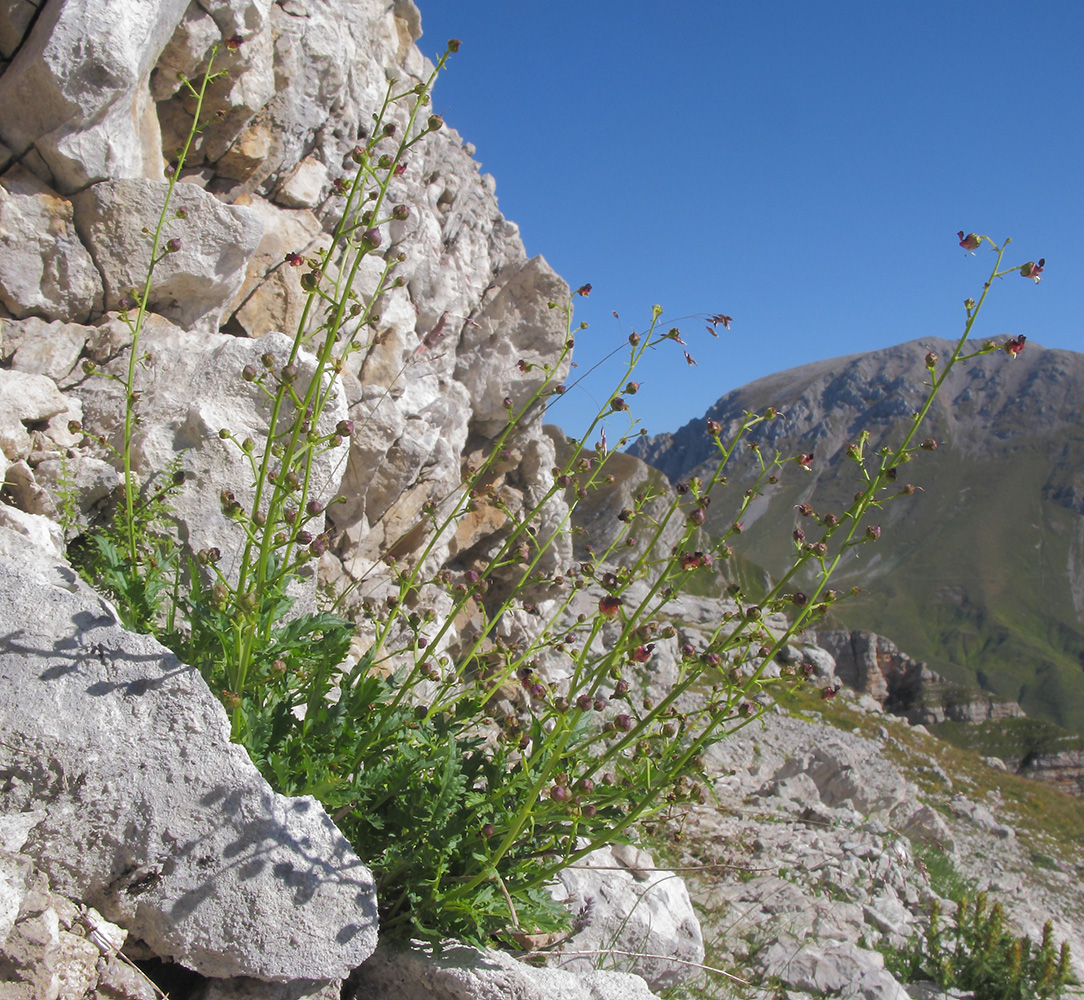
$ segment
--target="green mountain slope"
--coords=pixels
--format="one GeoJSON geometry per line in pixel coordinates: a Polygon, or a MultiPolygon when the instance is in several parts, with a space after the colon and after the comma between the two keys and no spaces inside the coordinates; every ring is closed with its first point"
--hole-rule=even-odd
{"type": "MultiPolygon", "coordinates": [[[[840,624],[882,633],[950,679],[986,688],[1076,732],[1084,732],[1084,413],[1084,355],[1030,345],[1017,360],[1000,353],[977,359],[953,371],[924,431],[940,444],[900,470],[900,478],[921,488],[914,496],[889,503],[880,513],[881,541],[860,547],[836,581],[864,592],[837,608],[840,624]]],[[[811,472],[789,464],[779,483],[757,500],[746,519],[739,551],[774,574],[782,571],[793,548],[791,533],[799,519],[794,506],[807,501],[820,513],[836,509],[855,492],[857,468],[845,455],[846,444],[866,428],[874,446],[897,442],[906,419],[921,401],[925,354],[930,348],[945,356],[951,349],[949,342],[924,339],[885,350],[815,363],[758,380],[725,396],[705,415],[732,429],[744,411],[776,406],[786,417],[760,426],[754,438],[768,454],[815,452],[811,472]]],[[[701,420],[670,434],[640,439],[630,450],[675,481],[702,473],[713,449],[701,420]]],[[[736,463],[712,504],[707,527],[728,525],[747,474],[736,463]]]]}

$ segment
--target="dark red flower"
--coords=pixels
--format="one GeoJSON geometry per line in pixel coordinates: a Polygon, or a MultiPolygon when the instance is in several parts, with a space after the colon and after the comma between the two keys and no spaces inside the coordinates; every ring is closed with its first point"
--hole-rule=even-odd
{"type": "Polygon", "coordinates": [[[798,465],[807,471],[811,471],[811,464],[814,459],[814,452],[800,454],[795,460],[798,465]]]}
{"type": "Polygon", "coordinates": [[[619,612],[622,602],[621,598],[613,594],[606,594],[600,600],[598,605],[599,611],[606,618],[615,618],[619,612]]]}
{"type": "Polygon", "coordinates": [[[834,687],[825,687],[821,692],[821,696],[823,700],[831,700],[839,693],[842,688],[841,684],[834,687]]]}
{"type": "Polygon", "coordinates": [[[1023,334],[1012,338],[1003,345],[1003,349],[1014,359],[1021,353],[1025,346],[1026,338],[1023,334]]]}
{"type": "Polygon", "coordinates": [[[296,252],[292,252],[285,255],[284,261],[295,268],[301,266],[306,262],[302,255],[296,252]]]}
{"type": "Polygon", "coordinates": [[[241,35],[236,33],[224,41],[227,49],[234,52],[238,51],[245,40],[241,35]]]}
{"type": "Polygon", "coordinates": [[[966,251],[975,251],[981,244],[982,237],[973,233],[965,233],[961,230],[957,234],[959,238],[959,245],[966,251]]]}
{"type": "Polygon", "coordinates": [[[1040,277],[1044,270],[1045,264],[1045,258],[1041,258],[1038,262],[1029,261],[1020,267],[1020,274],[1026,278],[1030,278],[1037,283],[1042,280],[1040,277]]]}
{"type": "Polygon", "coordinates": [[[582,297],[587,297],[591,293],[592,287],[591,283],[586,283],[577,289],[574,294],[578,295],[582,297]]]}

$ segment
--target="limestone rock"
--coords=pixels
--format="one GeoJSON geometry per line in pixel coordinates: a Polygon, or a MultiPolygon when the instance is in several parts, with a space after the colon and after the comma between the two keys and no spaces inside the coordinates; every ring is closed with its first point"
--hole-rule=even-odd
{"type": "MultiPolygon", "coordinates": [[[[466,388],[472,401],[476,425],[481,433],[492,436],[499,432],[507,421],[506,397],[512,398],[514,408],[522,407],[544,379],[542,368],[559,352],[566,336],[564,317],[560,309],[548,309],[548,302],[566,302],[569,289],[541,257],[536,257],[510,275],[502,275],[500,289],[462,333],[456,356],[456,377],[466,388]],[[516,366],[522,359],[531,370],[523,371],[516,366]]],[[[563,378],[564,372],[557,372],[557,382],[563,378]]]]}
{"type": "Polygon", "coordinates": [[[76,417],[74,403],[63,395],[52,380],[44,376],[17,371],[0,369],[0,449],[11,461],[27,456],[33,444],[30,431],[45,427],[52,418],[70,413],[76,417]]]}
{"type": "Polygon", "coordinates": [[[276,796],[230,737],[226,714],[199,677],[150,638],[123,632],[106,604],[73,580],[57,587],[64,565],[37,560],[0,559],[0,593],[21,595],[19,606],[3,604],[1,631],[9,638],[0,656],[0,773],[8,809],[46,811],[24,845],[59,894],[85,901],[163,956],[215,977],[246,975],[274,981],[341,978],[368,956],[376,945],[375,900],[371,875],[313,799],[276,796]]]}
{"type": "MultiPolygon", "coordinates": [[[[298,327],[307,296],[300,287],[297,270],[284,261],[286,253],[311,253],[317,237],[322,231],[319,221],[307,210],[289,210],[277,207],[256,196],[247,196],[238,202],[261,218],[264,224],[263,235],[253,257],[249,262],[244,283],[226,310],[230,318],[226,332],[251,336],[260,336],[270,331],[280,331],[292,336],[298,327]]],[[[326,238],[322,243],[325,248],[330,241],[326,238]]]]}
{"type": "Polygon", "coordinates": [[[59,321],[47,322],[35,316],[21,321],[10,320],[4,321],[4,354],[10,357],[10,368],[32,374],[46,375],[60,383],[74,372],[86,342],[90,329],[79,324],[59,321]]]}
{"type": "Polygon", "coordinates": [[[122,484],[122,477],[111,465],[104,461],[84,454],[76,454],[72,457],[48,459],[39,463],[34,470],[34,482],[49,493],[53,506],[61,512],[69,501],[74,502],[76,522],[85,527],[90,514],[122,484]]]}
{"type": "Polygon", "coordinates": [[[640,977],[622,972],[600,971],[578,974],[558,969],[535,967],[519,962],[508,954],[496,951],[482,951],[463,945],[452,944],[436,955],[415,950],[399,951],[383,946],[352,976],[344,995],[354,1000],[528,1000],[651,1000],[654,996],[640,977]]]}
{"type": "Polygon", "coordinates": [[[0,179],[0,301],[13,316],[20,318],[31,315],[80,322],[87,320],[93,311],[101,308],[103,290],[101,278],[90,255],[82,244],[74,226],[72,204],[57,194],[21,166],[15,166],[0,179]]]}
{"type": "MultiPolygon", "coordinates": [[[[262,371],[261,355],[271,353],[280,367],[287,359],[291,342],[281,334],[270,334],[257,341],[219,335],[199,336],[165,326],[148,329],[142,344],[154,359],[139,380],[141,411],[155,415],[144,423],[134,447],[134,468],[144,482],[164,470],[178,457],[187,476],[186,485],[170,501],[180,523],[182,540],[194,551],[217,546],[224,555],[223,572],[236,571],[232,561],[244,539],[236,523],[221,513],[220,491],[230,489],[242,505],[250,502],[254,494],[251,468],[238,443],[249,437],[262,441],[268,421],[268,404],[258,388],[241,377],[244,367],[250,364],[262,371]],[[228,429],[236,441],[221,439],[220,430],[228,429]]],[[[91,423],[114,438],[114,447],[120,447],[122,401],[116,382],[98,378],[79,387],[91,423]]],[[[313,463],[311,498],[327,502],[335,495],[341,474],[341,448],[318,452],[313,463]]],[[[315,430],[328,437],[347,412],[341,393],[330,399],[315,430]]],[[[314,372],[314,359],[305,351],[298,357],[297,387],[303,392],[314,372]]]]}
{"type": "MultiPolygon", "coordinates": [[[[175,186],[170,210],[187,212],[187,219],[175,219],[165,227],[158,253],[164,253],[169,239],[180,240],[178,252],[165,254],[155,267],[148,307],[184,327],[209,332],[218,330],[225,309],[242,285],[249,260],[256,251],[264,231],[260,217],[250,209],[227,206],[194,185],[181,183],[175,186]]],[[[141,231],[156,224],[168,189],[164,182],[132,179],[102,181],[73,196],[76,227],[103,275],[106,310],[119,310],[121,300],[130,296],[131,289],[143,287],[150,264],[151,241],[141,231]]]]}
{"type": "Polygon", "coordinates": [[[563,891],[555,889],[556,898],[562,899],[574,914],[575,924],[584,926],[556,951],[549,964],[583,973],[595,968],[617,968],[641,976],[652,990],[661,990],[688,980],[695,973],[695,964],[704,962],[704,945],[698,921],[682,878],[673,873],[656,869],[652,857],[623,844],[593,852],[574,866],[558,874],[563,891]],[[595,953],[584,957],[563,957],[565,951],[595,953]]]}
{"type": "Polygon", "coordinates": [[[147,84],[149,73],[187,7],[189,0],[167,0],[152,4],[102,4],[89,0],[62,0],[46,6],[0,80],[0,133],[18,156],[33,150],[38,175],[64,194],[106,177],[161,176],[162,159],[159,133],[147,84]]]}

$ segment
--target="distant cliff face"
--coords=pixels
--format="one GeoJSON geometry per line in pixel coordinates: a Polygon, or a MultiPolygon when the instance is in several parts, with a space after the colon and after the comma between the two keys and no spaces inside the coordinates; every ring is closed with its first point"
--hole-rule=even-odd
{"type": "MultiPolygon", "coordinates": [[[[1084,732],[1084,414],[1084,355],[1030,345],[1015,361],[1000,352],[956,368],[945,386],[923,433],[940,442],[936,451],[919,455],[900,475],[920,489],[914,496],[887,504],[878,515],[883,534],[876,546],[864,546],[836,579],[838,584],[861,587],[865,593],[838,608],[841,623],[891,636],[949,680],[980,685],[1070,729],[1084,732]]],[[[951,344],[933,339],[798,367],[754,382],[725,396],[706,413],[732,432],[744,411],[776,406],[785,416],[760,426],[753,437],[767,453],[814,452],[811,472],[790,464],[778,484],[765,491],[746,518],[740,552],[777,574],[791,553],[796,503],[809,502],[821,513],[840,506],[855,492],[857,471],[844,446],[868,429],[873,448],[896,443],[904,423],[922,399],[925,353],[931,349],[946,357],[951,344]]],[[[638,440],[631,451],[676,481],[699,473],[713,451],[702,420],[669,434],[638,440]]],[[[735,505],[726,499],[749,482],[739,463],[734,465],[711,507],[709,524],[729,524],[735,505]]]]}

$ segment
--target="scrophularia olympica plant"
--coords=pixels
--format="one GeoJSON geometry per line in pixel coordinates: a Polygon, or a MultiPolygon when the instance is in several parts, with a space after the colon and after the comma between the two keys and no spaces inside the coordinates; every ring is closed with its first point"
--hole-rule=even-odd
{"type": "MultiPolygon", "coordinates": [[[[170,195],[198,129],[211,66],[199,85],[185,81],[197,106],[189,138],[170,167],[165,205],[155,228],[148,282],[124,304],[131,336],[125,385],[124,433],[116,455],[124,473],[124,495],[113,522],[93,532],[80,549],[84,573],[113,596],[128,626],[153,632],[202,673],[229,713],[233,733],[278,792],[315,795],[375,869],[384,935],[514,944],[526,934],[558,929],[570,919],[545,888],[558,872],[600,846],[626,839],[645,819],[710,796],[702,779],[704,750],[746,725],[764,709],[755,698],[771,684],[806,684],[810,670],[791,664],[774,683],[764,669],[839,597],[828,586],[833,572],[853,549],[882,539],[875,512],[915,492],[897,479],[907,462],[936,443],[918,437],[924,418],[953,366],[1000,347],[969,348],[969,338],[994,278],[1015,272],[1038,282],[1045,261],[1001,269],[1006,247],[981,236],[959,234],[966,251],[990,244],[996,259],[978,300],[967,299],[965,328],[948,359],[927,354],[928,396],[895,445],[870,454],[868,433],[849,446],[860,489],[846,511],[819,514],[807,503],[797,509],[792,567],[756,599],[732,585],[732,603],[701,649],[678,641],[664,609],[699,574],[713,576],[730,556],[749,507],[767,485],[812,467],[814,453],[785,456],[746,446],[751,429],[780,417],[774,408],[746,414],[730,441],[713,419],[705,427],[718,452],[713,473],[670,488],[645,486],[616,517],[605,543],[578,562],[558,556],[577,504],[610,485],[609,457],[637,432],[633,399],[642,388],[633,376],[648,351],[686,342],[656,306],[646,330],[628,335],[621,375],[599,412],[523,510],[502,495],[500,465],[523,428],[567,390],[558,377],[574,348],[573,300],[591,293],[586,284],[550,307],[565,316],[565,343],[550,363],[517,362],[545,376],[526,401],[505,397],[506,422],[455,490],[424,505],[425,532],[411,557],[386,558],[380,599],[360,599],[358,621],[327,611],[291,616],[291,581],[332,545],[312,473],[316,456],[344,449],[357,429],[350,419],[319,430],[348,355],[370,349],[381,296],[397,284],[402,253],[383,248],[385,223],[410,217],[411,206],[389,203],[389,188],[410,150],[443,123],[427,110],[434,82],[459,44],[452,40],[425,82],[392,85],[352,155],[355,173],[334,183],[344,205],[327,249],[308,256],[293,250],[284,260],[306,294],[303,314],[286,358],[270,353],[236,374],[268,408],[268,432],[262,441],[221,432],[247,458],[249,502],[224,489],[218,501],[239,530],[239,551],[229,558],[211,548],[179,557],[169,531],[169,497],[185,480],[181,468],[167,470],[166,486],[141,496],[130,459],[139,424],[140,343],[155,266],[188,239],[198,239],[198,222],[170,211],[170,195]],[[460,571],[432,565],[441,544],[482,501],[504,512],[507,525],[484,565],[460,571]],[[755,481],[736,501],[730,528],[714,538],[702,531],[711,497],[725,485],[725,468],[737,456],[754,463],[755,481]],[[677,672],[661,690],[648,692],[644,679],[666,643],[673,647],[677,672]],[[366,259],[378,262],[376,284],[361,295],[358,276],[366,259]],[[534,622],[521,636],[507,633],[500,623],[519,614],[534,622]],[[367,649],[355,664],[345,656],[359,626],[367,649]],[[614,444],[606,442],[606,420],[626,422],[614,444]],[[815,582],[800,593],[793,582],[811,570],[815,582]]],[[[731,327],[732,318],[719,312],[704,318],[710,334],[731,327]]],[[[1023,336],[999,345],[1014,358],[1024,347],[1023,336]]]]}

